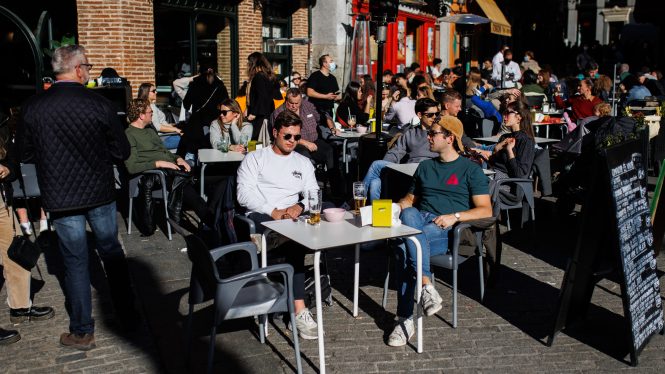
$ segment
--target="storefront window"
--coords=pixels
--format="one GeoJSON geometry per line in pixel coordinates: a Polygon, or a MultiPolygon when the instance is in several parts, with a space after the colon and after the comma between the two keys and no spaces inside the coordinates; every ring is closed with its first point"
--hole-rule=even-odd
{"type": "Polygon", "coordinates": [[[155,58],[156,82],[161,91],[170,91],[173,80],[179,77],[198,74],[200,67],[210,67],[214,69],[225,83],[233,95],[237,90],[236,86],[238,71],[238,56],[231,51],[237,50],[237,27],[235,13],[230,12],[226,9],[217,10],[213,9],[200,9],[171,6],[168,0],[155,7],[155,58]]]}
{"type": "Polygon", "coordinates": [[[291,17],[283,11],[281,11],[275,7],[269,6],[264,9],[263,16],[263,25],[262,29],[263,45],[263,51],[266,57],[272,64],[274,73],[281,79],[290,73],[291,67],[291,46],[273,46],[269,41],[276,38],[287,38],[291,37],[291,17]]]}

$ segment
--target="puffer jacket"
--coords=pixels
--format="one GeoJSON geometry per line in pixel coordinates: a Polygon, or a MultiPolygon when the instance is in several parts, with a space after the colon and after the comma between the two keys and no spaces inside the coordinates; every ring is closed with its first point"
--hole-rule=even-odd
{"type": "Polygon", "coordinates": [[[130,145],[124,133],[124,129],[111,102],[76,82],[62,81],[53,84],[50,89],[29,99],[22,108],[21,122],[18,128],[17,143],[20,147],[24,162],[35,162],[43,206],[46,211],[58,212],[90,208],[115,201],[115,186],[113,164],[119,164],[130,156],[130,145]]]}

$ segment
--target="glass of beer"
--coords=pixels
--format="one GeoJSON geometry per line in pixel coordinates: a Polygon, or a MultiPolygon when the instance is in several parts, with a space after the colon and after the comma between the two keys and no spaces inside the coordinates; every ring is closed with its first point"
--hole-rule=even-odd
{"type": "Polygon", "coordinates": [[[354,214],[360,214],[360,208],[364,207],[366,203],[367,195],[367,191],[364,182],[358,182],[354,182],[353,185],[354,209],[354,214]]]}
{"type": "Polygon", "coordinates": [[[320,189],[307,191],[307,199],[310,217],[307,221],[310,225],[316,225],[320,224],[321,218],[322,194],[320,189]]]}

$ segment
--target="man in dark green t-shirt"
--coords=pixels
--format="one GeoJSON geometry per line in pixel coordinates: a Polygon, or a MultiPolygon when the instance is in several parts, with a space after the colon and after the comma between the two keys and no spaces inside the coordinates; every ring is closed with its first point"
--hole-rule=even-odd
{"type": "MultiPolygon", "coordinates": [[[[423,287],[421,299],[426,316],[432,315],[441,309],[442,300],[430,281],[430,256],[448,253],[448,235],[453,225],[458,222],[490,217],[492,210],[487,178],[477,164],[459,155],[463,148],[461,140],[463,133],[463,125],[456,117],[444,116],[429,129],[428,136],[431,151],[439,154],[439,157],[421,162],[414,175],[413,182],[408,194],[399,203],[402,209],[400,217],[404,224],[422,231],[417,237],[422,247],[422,261],[423,287]]],[[[414,244],[407,240],[406,246],[401,248],[398,254],[403,263],[397,265],[397,276],[401,281],[398,297],[397,315],[399,320],[388,340],[389,346],[404,346],[414,333],[413,314],[413,304],[416,268],[416,249],[414,244]]]]}

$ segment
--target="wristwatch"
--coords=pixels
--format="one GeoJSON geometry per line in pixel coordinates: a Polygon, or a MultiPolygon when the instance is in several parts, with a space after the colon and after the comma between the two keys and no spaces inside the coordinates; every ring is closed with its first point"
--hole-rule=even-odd
{"type": "Polygon", "coordinates": [[[456,220],[456,221],[460,221],[461,217],[460,213],[458,212],[457,212],[453,214],[456,220]]]}

